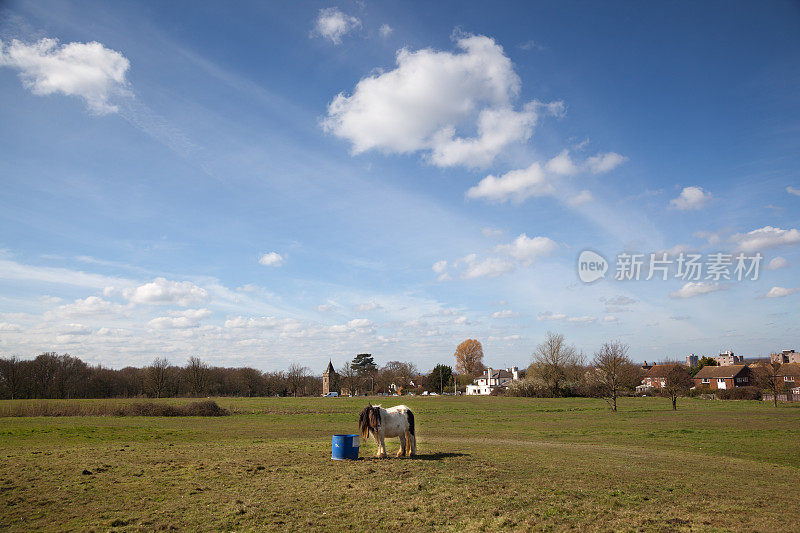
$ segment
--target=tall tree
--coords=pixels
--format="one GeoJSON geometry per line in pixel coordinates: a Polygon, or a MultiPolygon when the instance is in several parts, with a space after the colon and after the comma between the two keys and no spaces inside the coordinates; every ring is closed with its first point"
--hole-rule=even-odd
{"type": "Polygon", "coordinates": [[[367,353],[362,353],[356,355],[351,364],[354,368],[359,378],[360,383],[359,384],[360,387],[368,388],[371,392],[374,392],[374,382],[377,371],[377,366],[372,355],[367,353]],[[367,382],[369,382],[369,386],[367,386],[367,382]]]}
{"type": "Polygon", "coordinates": [[[762,389],[767,391],[772,394],[774,407],[777,407],[777,402],[778,394],[782,393],[786,391],[786,387],[781,370],[782,365],[778,360],[758,366],[755,370],[755,379],[756,385],[762,389]]]}
{"type": "Polygon", "coordinates": [[[441,395],[444,391],[444,388],[449,384],[453,378],[453,371],[450,366],[442,364],[437,364],[428,376],[428,389],[438,391],[441,395]]]}
{"type": "Polygon", "coordinates": [[[621,391],[634,388],[641,382],[642,370],[640,365],[635,365],[627,355],[629,346],[618,341],[614,341],[603,344],[599,351],[595,353],[592,363],[593,369],[589,372],[590,380],[590,390],[596,395],[606,400],[613,412],[617,412],[617,397],[621,391]]]}
{"type": "Polygon", "coordinates": [[[456,368],[457,372],[473,376],[477,375],[484,371],[483,358],[483,351],[481,343],[475,339],[467,339],[458,345],[455,352],[456,364],[456,368]]]}
{"type": "Polygon", "coordinates": [[[286,374],[286,378],[289,389],[289,393],[296,397],[297,395],[304,395],[307,379],[311,374],[308,368],[294,362],[289,368],[286,374]]]}
{"type": "Polygon", "coordinates": [[[544,341],[537,346],[533,356],[533,361],[529,369],[529,374],[540,379],[551,396],[556,397],[564,395],[566,383],[578,379],[583,361],[583,357],[577,351],[574,346],[567,345],[563,335],[548,332],[544,341]]]}
{"type": "Polygon", "coordinates": [[[693,383],[688,369],[682,364],[677,363],[667,373],[665,377],[665,384],[661,389],[670,399],[672,403],[672,409],[677,411],[677,400],[678,396],[685,395],[689,390],[693,383]]]}
{"type": "Polygon", "coordinates": [[[191,394],[195,396],[201,396],[206,392],[209,369],[207,364],[197,357],[194,356],[189,358],[186,368],[191,394]]]}
{"type": "Polygon", "coordinates": [[[348,361],[342,368],[339,374],[343,389],[350,395],[358,395],[359,374],[355,366],[348,361]]]}
{"type": "Polygon", "coordinates": [[[17,356],[12,356],[8,358],[0,358],[0,383],[4,384],[8,392],[10,399],[14,399],[18,397],[18,391],[20,390],[22,377],[20,361],[17,356]]]}
{"type": "Polygon", "coordinates": [[[148,385],[153,396],[159,398],[165,393],[167,382],[169,363],[166,358],[156,358],[147,369],[147,375],[148,385]]]}

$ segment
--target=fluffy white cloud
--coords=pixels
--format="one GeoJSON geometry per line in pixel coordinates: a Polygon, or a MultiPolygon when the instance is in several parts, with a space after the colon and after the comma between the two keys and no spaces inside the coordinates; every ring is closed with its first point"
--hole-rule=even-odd
{"type": "Polygon", "coordinates": [[[330,326],[327,330],[332,333],[339,333],[358,332],[362,333],[372,331],[375,327],[373,323],[367,319],[363,318],[359,318],[348,321],[346,324],[330,326]]]}
{"type": "Polygon", "coordinates": [[[790,194],[797,196],[800,196],[800,189],[795,188],[790,186],[787,186],[786,191],[790,194]]]}
{"type": "Polygon", "coordinates": [[[322,304],[317,306],[317,310],[321,312],[328,312],[332,311],[338,307],[337,305],[333,304],[322,304]]]}
{"type": "Polygon", "coordinates": [[[184,329],[197,327],[202,319],[207,318],[213,314],[209,309],[188,309],[183,311],[171,312],[169,316],[153,318],[149,323],[149,326],[158,329],[184,329]]]}
{"type": "MultiPolygon", "coordinates": [[[[526,168],[512,170],[500,176],[488,175],[467,191],[467,197],[474,199],[483,198],[491,201],[502,202],[509,200],[516,202],[521,202],[530,197],[556,196],[558,192],[556,185],[561,177],[588,172],[596,174],[610,171],[628,159],[620,155],[613,153],[599,154],[581,163],[577,163],[572,160],[568,150],[564,150],[544,164],[535,162],[526,168]]],[[[593,199],[590,191],[584,191],[565,200],[568,205],[576,206],[593,199]]]]}
{"type": "Polygon", "coordinates": [[[773,286],[770,290],[765,296],[767,298],[772,298],[783,297],[800,292],[800,288],[786,288],[777,286],[773,286]]]}
{"type": "Polygon", "coordinates": [[[800,232],[796,229],[783,229],[770,226],[766,226],[743,234],[742,233],[731,235],[730,240],[737,244],[737,248],[744,252],[753,252],[783,245],[791,245],[800,244],[800,232]]]}
{"type": "Polygon", "coordinates": [[[572,207],[576,207],[583,204],[590,202],[594,200],[594,198],[590,191],[586,190],[582,190],[582,191],[575,195],[567,199],[566,203],[572,207]]]}
{"type": "Polygon", "coordinates": [[[76,299],[73,303],[60,306],[45,313],[44,318],[48,320],[84,316],[102,316],[107,317],[114,314],[119,314],[125,310],[124,306],[110,302],[96,296],[91,296],[84,299],[76,299]]]}
{"type": "Polygon", "coordinates": [[[608,153],[598,154],[595,156],[588,158],[585,165],[589,172],[596,174],[606,173],[614,169],[628,160],[628,158],[612,151],[608,153]]]}
{"type": "Polygon", "coordinates": [[[609,323],[611,322],[615,322],[618,320],[616,316],[610,315],[608,315],[603,318],[603,322],[609,323]]]}
{"type": "Polygon", "coordinates": [[[482,260],[478,260],[476,254],[472,254],[462,259],[467,267],[461,275],[462,279],[473,279],[483,277],[488,277],[492,278],[508,272],[514,269],[514,264],[509,261],[499,258],[493,257],[489,257],[482,260]]]}
{"type": "Polygon", "coordinates": [[[448,262],[445,260],[442,260],[435,262],[432,267],[432,270],[436,273],[440,273],[444,272],[447,267],[448,262]]]}
{"type": "Polygon", "coordinates": [[[58,333],[61,335],[88,335],[92,333],[92,329],[90,327],[80,324],[65,324],[59,328],[58,333]]]}
{"type": "Polygon", "coordinates": [[[495,252],[509,255],[524,265],[528,266],[538,259],[548,255],[558,248],[558,244],[549,238],[538,236],[531,239],[524,233],[516,238],[511,244],[499,245],[495,248],[495,252]]]}
{"type": "Polygon", "coordinates": [[[16,40],[7,45],[0,41],[0,67],[5,66],[17,69],[24,85],[37,95],[48,95],[59,93],[83,98],[91,112],[101,114],[116,112],[118,107],[108,102],[112,96],[126,93],[126,74],[130,65],[129,60],[117,51],[109,49],[97,42],[82,43],[76,42],[60,45],[57,39],[44,38],[33,44],[26,44],[16,40]]]}
{"type": "Polygon", "coordinates": [[[548,180],[545,172],[539,162],[534,162],[528,168],[512,170],[498,177],[491,175],[486,176],[476,185],[470,188],[466,193],[468,198],[475,199],[481,198],[493,201],[503,202],[509,200],[520,202],[532,196],[536,197],[554,195],[556,190],[553,184],[548,180]]]}
{"type": "Polygon", "coordinates": [[[670,207],[680,210],[697,210],[701,208],[712,198],[712,194],[709,192],[705,192],[701,187],[695,186],[684,187],[679,197],[670,200],[670,207]]]}
{"type": "Polygon", "coordinates": [[[787,267],[790,263],[783,257],[778,256],[774,258],[768,263],[767,268],[769,270],[775,270],[787,267]]]}
{"type": "Polygon", "coordinates": [[[486,227],[481,230],[482,233],[484,237],[491,238],[502,236],[504,232],[503,230],[486,227]]]}
{"type": "Polygon", "coordinates": [[[444,167],[454,166],[481,167],[488,165],[508,144],[526,140],[530,137],[541,110],[551,113],[563,113],[563,103],[543,104],[532,101],[515,110],[513,103],[520,90],[520,80],[502,47],[489,37],[469,35],[457,39],[458,53],[425,49],[414,51],[403,49],[397,53],[395,69],[380,72],[360,80],[350,96],[340,92],[328,106],[328,115],[323,124],[325,130],[351,143],[355,154],[375,149],[388,153],[404,153],[423,152],[431,163],[444,167]],[[462,132],[474,130],[475,137],[463,137],[462,132]]]}
{"type": "Polygon", "coordinates": [[[689,298],[721,290],[726,288],[718,283],[696,282],[688,282],[679,289],[680,290],[670,292],[670,297],[675,298],[689,298]]]}
{"type": "Polygon", "coordinates": [[[269,266],[276,267],[280,266],[284,263],[285,259],[283,256],[274,251],[272,252],[262,254],[259,258],[259,264],[265,266],[269,266]]]}
{"type": "Polygon", "coordinates": [[[136,303],[177,305],[185,307],[206,301],[209,297],[206,290],[188,281],[178,282],[165,279],[160,277],[149,283],[130,289],[124,289],[121,294],[132,302],[136,303]]]}
{"type": "Polygon", "coordinates": [[[312,34],[318,36],[328,39],[335,45],[339,45],[343,36],[361,26],[361,21],[357,17],[351,16],[345,14],[335,7],[320,9],[312,34]]]}
{"type": "Polygon", "coordinates": [[[379,33],[381,37],[385,38],[389,36],[393,33],[393,29],[390,25],[386,24],[383,24],[379,29],[379,33]]]}
{"type": "Polygon", "coordinates": [[[500,310],[502,311],[497,311],[492,314],[492,317],[497,319],[501,319],[512,318],[518,316],[519,314],[511,310],[500,310]]]}
{"type": "Polygon", "coordinates": [[[22,327],[17,324],[10,323],[6,322],[0,322],[0,332],[17,332],[22,331],[22,327]]]}

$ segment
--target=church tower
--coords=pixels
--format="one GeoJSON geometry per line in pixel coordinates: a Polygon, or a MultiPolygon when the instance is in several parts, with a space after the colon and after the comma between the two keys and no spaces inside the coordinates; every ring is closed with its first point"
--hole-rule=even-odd
{"type": "Polygon", "coordinates": [[[323,396],[331,392],[337,392],[338,379],[338,375],[335,370],[333,366],[331,361],[329,359],[329,363],[323,375],[322,384],[322,389],[323,396]]]}

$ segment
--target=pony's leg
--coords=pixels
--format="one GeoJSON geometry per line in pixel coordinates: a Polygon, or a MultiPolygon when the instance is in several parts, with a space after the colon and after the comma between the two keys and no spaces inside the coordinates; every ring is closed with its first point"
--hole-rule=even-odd
{"type": "Polygon", "coordinates": [[[377,456],[379,458],[386,458],[385,444],[384,439],[382,435],[381,434],[378,438],[379,444],[377,456]]]}
{"type": "Polygon", "coordinates": [[[409,441],[410,455],[412,456],[416,455],[416,439],[415,435],[411,434],[409,434],[409,441]]]}
{"type": "Polygon", "coordinates": [[[398,457],[402,457],[405,455],[406,447],[406,443],[405,434],[401,434],[400,437],[400,443],[401,447],[396,456],[398,457]]]}

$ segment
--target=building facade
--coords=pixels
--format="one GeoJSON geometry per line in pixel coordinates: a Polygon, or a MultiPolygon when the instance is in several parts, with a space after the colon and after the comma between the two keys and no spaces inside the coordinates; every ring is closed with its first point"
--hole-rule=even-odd
{"type": "Polygon", "coordinates": [[[506,388],[511,382],[519,379],[519,369],[515,366],[510,368],[494,370],[490,367],[486,369],[482,375],[474,380],[474,382],[466,387],[466,395],[490,395],[492,391],[498,388],[506,388]]]}
{"type": "Polygon", "coordinates": [[[332,363],[329,359],[329,364],[323,374],[322,378],[322,394],[325,395],[329,394],[331,392],[337,392],[337,394],[339,390],[338,385],[339,380],[338,378],[338,374],[332,365],[332,363]]]}
{"type": "Polygon", "coordinates": [[[750,369],[747,365],[727,365],[725,366],[705,366],[693,377],[694,387],[707,387],[713,390],[734,388],[753,385],[752,373],[750,369]]]}

